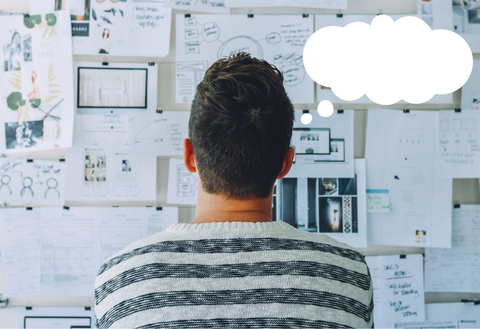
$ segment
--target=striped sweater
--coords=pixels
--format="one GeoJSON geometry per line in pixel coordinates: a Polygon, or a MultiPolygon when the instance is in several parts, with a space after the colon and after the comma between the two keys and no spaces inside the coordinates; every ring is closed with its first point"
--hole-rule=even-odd
{"type": "Polygon", "coordinates": [[[311,328],[373,328],[373,288],[370,273],[362,255],[351,247],[326,236],[301,231],[284,222],[272,222],[223,222],[196,224],[177,223],[150,237],[134,242],[104,262],[99,271],[95,284],[95,310],[98,328],[311,328]]]}

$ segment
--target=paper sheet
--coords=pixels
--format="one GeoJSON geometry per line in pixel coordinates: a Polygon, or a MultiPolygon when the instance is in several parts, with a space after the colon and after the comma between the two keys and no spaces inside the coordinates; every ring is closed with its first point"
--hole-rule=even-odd
{"type": "Polygon", "coordinates": [[[196,86],[202,81],[205,71],[218,59],[240,51],[247,51],[254,57],[266,60],[279,68],[284,74],[284,86],[293,103],[314,103],[314,84],[306,72],[303,65],[303,47],[313,31],[313,16],[305,17],[298,15],[255,15],[251,19],[246,15],[193,15],[187,18],[179,13],[176,17],[176,103],[191,103],[196,91],[196,86]]]}
{"type": "Polygon", "coordinates": [[[417,324],[407,323],[396,325],[395,328],[403,329],[414,328],[445,329],[480,328],[480,318],[479,305],[474,305],[473,302],[467,303],[437,303],[425,304],[426,320],[428,322],[421,324],[417,324]]]}
{"type": "Polygon", "coordinates": [[[50,329],[59,328],[95,328],[95,316],[93,307],[87,309],[84,307],[36,307],[36,306],[29,310],[24,307],[14,307],[14,324],[15,328],[22,328],[33,329],[46,328],[50,329]]]}
{"type": "Polygon", "coordinates": [[[389,190],[372,190],[366,189],[367,205],[367,212],[372,213],[390,213],[389,190]]]}
{"type": "Polygon", "coordinates": [[[3,293],[5,297],[24,296],[93,296],[95,279],[102,262],[136,240],[148,237],[164,230],[169,226],[178,222],[178,208],[174,207],[155,208],[151,207],[73,207],[67,209],[56,207],[43,207],[30,210],[23,208],[9,208],[0,210],[2,229],[1,235],[2,251],[2,281],[3,293]]]}
{"type": "Polygon", "coordinates": [[[131,155],[128,140],[128,116],[76,115],[75,128],[75,141],[73,146],[66,151],[67,181],[68,188],[66,198],[68,200],[156,200],[156,156],[151,154],[145,155],[140,158],[131,155]]]}
{"type": "Polygon", "coordinates": [[[448,2],[452,5],[453,27],[453,31],[457,32],[463,38],[467,41],[473,53],[480,53],[480,6],[477,1],[473,0],[460,1],[458,0],[452,0],[448,2]]]}
{"type": "MultiPolygon", "coordinates": [[[[338,17],[335,15],[315,15],[315,31],[328,26],[338,26],[343,27],[349,23],[358,22],[363,22],[369,24],[377,15],[343,15],[342,17],[338,17]]],[[[330,88],[316,84],[317,92],[317,101],[328,100],[333,103],[350,104],[352,103],[357,104],[359,103],[364,104],[375,104],[365,95],[354,101],[346,101],[339,98],[334,94],[330,88]]],[[[445,95],[435,95],[433,98],[426,102],[426,104],[451,104],[453,101],[453,93],[445,95]]],[[[388,15],[395,21],[406,15],[388,15]]],[[[407,104],[403,99],[396,104],[407,104]]],[[[415,15],[407,15],[410,16],[417,16],[415,15]]]]}
{"type": "Polygon", "coordinates": [[[168,191],[167,198],[167,204],[186,204],[195,205],[197,202],[199,183],[197,173],[190,173],[185,166],[183,159],[170,159],[169,166],[168,191]]]}
{"type": "Polygon", "coordinates": [[[475,292],[480,292],[480,205],[460,205],[460,208],[454,208],[452,214],[452,249],[425,248],[425,291],[432,291],[475,292]]]}
{"type": "Polygon", "coordinates": [[[162,111],[160,114],[150,110],[144,114],[130,115],[129,122],[129,140],[131,147],[131,151],[132,155],[139,156],[146,154],[150,154],[158,156],[171,156],[183,154],[183,140],[188,137],[188,123],[190,115],[190,111],[162,111]]]}
{"type": "Polygon", "coordinates": [[[30,14],[37,14],[39,10],[60,10],[68,6],[76,8],[71,17],[72,22],[71,33],[73,40],[73,53],[79,55],[93,55],[97,54],[104,55],[162,57],[169,55],[170,41],[171,17],[172,9],[163,7],[163,0],[151,0],[139,1],[135,0],[115,1],[83,1],[83,11],[78,8],[80,0],[31,0],[30,14]]]}
{"type": "Polygon", "coordinates": [[[248,0],[225,0],[226,5],[229,7],[260,7],[283,6],[299,7],[310,8],[340,9],[347,9],[347,0],[264,0],[260,1],[248,0]]]}
{"type": "Polygon", "coordinates": [[[277,181],[274,194],[273,218],[286,222],[300,230],[312,233],[321,233],[354,247],[367,247],[366,222],[365,177],[365,159],[355,159],[355,178],[315,178],[286,178],[277,181]]]}
{"type": "Polygon", "coordinates": [[[64,162],[54,161],[0,158],[0,198],[3,202],[7,202],[27,204],[54,205],[63,205],[65,198],[65,177],[66,171],[64,162]]]}
{"type": "Polygon", "coordinates": [[[313,118],[311,123],[307,125],[302,124],[301,119],[303,112],[302,110],[295,110],[295,115],[294,128],[292,136],[291,146],[295,148],[295,155],[294,162],[289,172],[285,177],[317,177],[321,175],[323,177],[354,177],[354,158],[353,136],[354,114],[354,110],[344,110],[344,113],[339,113],[335,111],[332,116],[325,118],[319,116],[316,110],[311,109],[310,112],[313,118]]]}
{"type": "Polygon", "coordinates": [[[425,21],[429,25],[431,29],[442,29],[453,30],[452,5],[452,0],[417,0],[417,16],[425,21]]]}
{"type": "Polygon", "coordinates": [[[480,60],[473,60],[473,69],[471,74],[469,78],[462,88],[462,110],[465,109],[480,110],[480,60]]]}
{"type": "Polygon", "coordinates": [[[438,171],[438,176],[442,178],[475,178],[480,177],[480,125],[480,111],[472,110],[463,110],[462,108],[461,112],[456,112],[452,110],[439,110],[439,127],[437,149],[437,156],[439,160],[437,165],[438,171]]]}
{"type": "Polygon", "coordinates": [[[0,209],[0,224],[2,228],[0,231],[2,283],[2,294],[4,298],[19,296],[32,296],[39,295],[40,291],[40,252],[41,243],[39,234],[41,225],[40,220],[40,208],[36,208],[32,210],[26,210],[26,208],[9,208],[5,209],[0,209]]]}
{"type": "Polygon", "coordinates": [[[451,217],[452,179],[445,179],[435,178],[436,174],[438,161],[435,149],[438,126],[438,112],[426,111],[412,111],[405,113],[401,110],[379,109],[369,109],[368,114],[366,144],[365,152],[367,173],[367,189],[382,189],[389,190],[390,212],[383,214],[368,213],[368,244],[406,246],[451,248],[451,217]]]}
{"type": "Polygon", "coordinates": [[[226,0],[204,0],[200,1],[196,0],[164,0],[164,6],[170,8],[189,11],[222,14],[228,14],[230,10],[225,5],[226,0]]]}
{"type": "Polygon", "coordinates": [[[72,137],[74,110],[74,101],[72,84],[72,61],[64,59],[72,58],[70,23],[68,12],[60,12],[37,15],[33,15],[26,18],[22,15],[5,15],[0,17],[0,40],[3,50],[2,55],[4,65],[0,73],[0,111],[1,115],[0,130],[0,151],[5,154],[71,147],[72,143],[72,137]]]}
{"type": "Polygon", "coordinates": [[[369,267],[374,286],[374,320],[376,328],[393,327],[393,323],[405,322],[424,321],[425,317],[423,275],[423,257],[422,254],[408,255],[401,259],[399,255],[387,256],[368,256],[364,258],[369,267]]]}

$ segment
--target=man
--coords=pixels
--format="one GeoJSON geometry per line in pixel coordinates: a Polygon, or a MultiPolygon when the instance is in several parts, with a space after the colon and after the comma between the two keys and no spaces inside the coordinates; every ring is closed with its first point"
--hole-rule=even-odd
{"type": "Polygon", "coordinates": [[[271,222],[272,192],[274,182],[287,174],[293,161],[294,151],[289,145],[293,128],[294,110],[283,86],[283,74],[267,62],[252,58],[248,54],[240,53],[227,59],[220,59],[209,68],[198,87],[192,106],[189,124],[189,139],[184,140],[184,158],[187,169],[198,174],[199,189],[195,220],[191,224],[178,223],[151,237],[135,242],[106,261],[102,266],[97,277],[95,294],[97,325],[101,328],[356,328],[373,326],[373,289],[370,273],[361,254],[352,248],[329,237],[301,231],[284,222],[271,222]]]}

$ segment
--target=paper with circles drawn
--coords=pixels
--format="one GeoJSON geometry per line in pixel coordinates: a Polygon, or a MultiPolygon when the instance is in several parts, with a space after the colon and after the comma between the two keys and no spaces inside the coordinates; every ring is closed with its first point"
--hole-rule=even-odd
{"type": "Polygon", "coordinates": [[[304,17],[300,15],[255,15],[251,17],[244,15],[192,15],[188,17],[178,14],[176,20],[176,103],[191,103],[195,93],[197,85],[202,81],[205,71],[218,59],[240,51],[244,51],[259,59],[263,59],[274,65],[283,72],[285,88],[292,103],[314,103],[314,86],[313,81],[306,72],[303,65],[303,49],[306,42],[313,32],[313,16],[304,17]]]}
{"type": "Polygon", "coordinates": [[[29,163],[27,159],[0,158],[0,200],[4,202],[19,203],[27,205],[63,205],[65,200],[65,179],[66,171],[64,162],[57,161],[33,160],[29,163]]]}

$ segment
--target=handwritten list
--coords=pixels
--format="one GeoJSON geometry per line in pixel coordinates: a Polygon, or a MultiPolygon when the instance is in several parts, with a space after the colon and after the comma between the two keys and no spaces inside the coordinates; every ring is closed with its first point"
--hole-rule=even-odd
{"type": "Polygon", "coordinates": [[[388,256],[377,256],[365,257],[371,273],[374,284],[375,322],[375,327],[386,326],[390,326],[395,323],[425,321],[424,291],[423,282],[423,257],[420,253],[413,255],[407,255],[403,257],[398,255],[388,256]]]}

